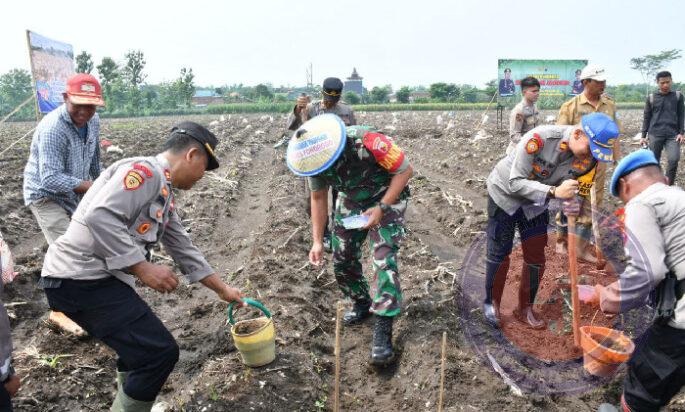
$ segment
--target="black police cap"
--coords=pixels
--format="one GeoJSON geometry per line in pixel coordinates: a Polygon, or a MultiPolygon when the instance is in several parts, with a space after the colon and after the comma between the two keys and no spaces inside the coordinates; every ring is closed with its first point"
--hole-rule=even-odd
{"type": "Polygon", "coordinates": [[[325,99],[339,99],[341,95],[343,88],[343,82],[338,78],[333,77],[329,77],[324,80],[323,85],[323,94],[325,99]]]}
{"type": "Polygon", "coordinates": [[[206,152],[208,157],[208,164],[206,170],[213,170],[219,167],[218,161],[214,153],[214,151],[218,143],[218,141],[215,135],[202,125],[189,121],[184,121],[171,128],[171,135],[178,133],[188,135],[202,145],[206,152]]]}

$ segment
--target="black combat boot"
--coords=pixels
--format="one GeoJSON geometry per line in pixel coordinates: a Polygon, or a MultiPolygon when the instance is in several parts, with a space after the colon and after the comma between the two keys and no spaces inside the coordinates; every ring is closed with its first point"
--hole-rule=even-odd
{"type": "Polygon", "coordinates": [[[378,366],[386,366],[393,362],[395,356],[392,344],[392,331],[393,317],[381,316],[375,316],[375,324],[373,334],[373,344],[371,356],[371,364],[378,366]]]}
{"type": "Polygon", "coordinates": [[[370,312],[371,303],[370,299],[355,300],[352,310],[346,312],[343,317],[343,324],[348,326],[360,323],[372,314],[370,312]]]}

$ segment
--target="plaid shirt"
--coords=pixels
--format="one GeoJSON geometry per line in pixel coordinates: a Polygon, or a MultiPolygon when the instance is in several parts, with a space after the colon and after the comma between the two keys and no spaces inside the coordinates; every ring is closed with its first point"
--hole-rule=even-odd
{"type": "Polygon", "coordinates": [[[82,197],[73,191],[82,181],[94,180],[99,176],[101,171],[99,141],[99,118],[96,113],[87,123],[88,133],[85,139],[81,138],[66,109],[66,105],[62,105],[47,115],[41,120],[34,133],[30,150],[30,155],[24,171],[24,200],[26,206],[42,198],[48,198],[56,202],[72,215],[82,197]]]}

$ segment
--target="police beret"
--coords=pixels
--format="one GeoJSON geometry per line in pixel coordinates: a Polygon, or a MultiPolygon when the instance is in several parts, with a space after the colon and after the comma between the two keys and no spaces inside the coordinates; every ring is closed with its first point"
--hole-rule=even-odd
{"type": "Polygon", "coordinates": [[[645,149],[640,149],[624,157],[618,164],[612,176],[610,186],[610,190],[613,196],[618,196],[618,183],[620,178],[642,167],[653,165],[659,165],[652,151],[645,149]]]}
{"type": "Polygon", "coordinates": [[[588,136],[592,155],[598,160],[604,162],[613,162],[613,148],[615,141],[619,134],[619,129],[616,123],[610,117],[603,113],[595,112],[582,117],[581,121],[581,125],[584,133],[588,136]]]}

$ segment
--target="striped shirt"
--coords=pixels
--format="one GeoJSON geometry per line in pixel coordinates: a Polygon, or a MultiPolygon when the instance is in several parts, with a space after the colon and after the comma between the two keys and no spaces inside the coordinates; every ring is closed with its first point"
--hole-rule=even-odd
{"type": "Polygon", "coordinates": [[[66,109],[66,105],[62,105],[44,117],[36,128],[32,141],[29,158],[24,171],[24,200],[26,206],[42,198],[48,198],[54,201],[72,215],[83,196],[72,191],[83,181],[94,180],[99,176],[101,171],[99,141],[99,118],[96,113],[87,123],[87,135],[85,139],[80,136],[78,131],[66,109]]]}

